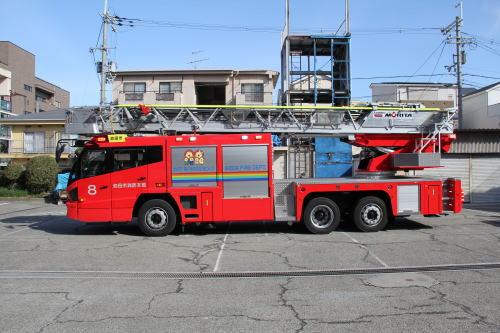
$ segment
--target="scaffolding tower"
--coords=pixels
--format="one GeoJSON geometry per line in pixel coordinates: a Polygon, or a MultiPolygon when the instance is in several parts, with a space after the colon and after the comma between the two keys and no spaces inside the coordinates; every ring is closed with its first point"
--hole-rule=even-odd
{"type": "Polygon", "coordinates": [[[348,106],[351,102],[350,65],[350,43],[349,12],[349,1],[345,0],[345,18],[343,24],[345,28],[342,35],[337,33],[316,35],[290,35],[289,0],[286,1],[286,17],[285,30],[282,36],[281,69],[282,77],[280,102],[284,105],[309,105],[328,104],[334,106],[348,106]]]}

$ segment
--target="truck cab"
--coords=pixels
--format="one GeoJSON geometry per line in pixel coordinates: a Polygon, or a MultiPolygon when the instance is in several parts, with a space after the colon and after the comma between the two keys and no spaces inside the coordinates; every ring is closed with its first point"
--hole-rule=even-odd
{"type": "Polygon", "coordinates": [[[108,222],[129,222],[134,218],[138,218],[140,226],[147,234],[158,235],[170,232],[177,222],[188,223],[273,220],[274,216],[272,173],[272,143],[270,134],[241,134],[235,135],[199,135],[132,137],[124,135],[108,135],[95,137],[86,144],[71,172],[68,187],[68,217],[89,223],[108,222]]]}

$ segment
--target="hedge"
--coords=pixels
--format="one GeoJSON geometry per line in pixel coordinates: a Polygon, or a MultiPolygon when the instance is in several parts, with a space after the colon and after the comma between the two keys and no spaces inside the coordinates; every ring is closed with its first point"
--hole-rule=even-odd
{"type": "Polygon", "coordinates": [[[35,194],[50,191],[54,188],[58,171],[58,166],[54,157],[48,156],[37,156],[29,159],[26,169],[26,187],[28,191],[35,194]]]}

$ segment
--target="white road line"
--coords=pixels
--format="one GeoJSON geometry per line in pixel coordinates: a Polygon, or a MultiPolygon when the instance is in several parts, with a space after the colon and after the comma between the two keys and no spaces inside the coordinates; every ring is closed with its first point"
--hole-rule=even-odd
{"type": "Polygon", "coordinates": [[[10,204],[6,202],[2,202],[1,204],[0,202],[0,206],[6,205],[10,204]]]}
{"type": "Polygon", "coordinates": [[[389,267],[390,266],[381,259],[374,253],[364,245],[350,235],[346,232],[342,232],[342,234],[346,235],[349,238],[355,243],[359,246],[368,251],[369,255],[370,255],[383,266],[385,267],[389,267]]]}
{"type": "Polygon", "coordinates": [[[218,254],[218,256],[214,267],[213,272],[217,272],[219,269],[220,263],[220,259],[221,261],[223,251],[225,247],[225,244],[229,234],[229,227],[228,225],[228,229],[224,238],[218,254]]]}

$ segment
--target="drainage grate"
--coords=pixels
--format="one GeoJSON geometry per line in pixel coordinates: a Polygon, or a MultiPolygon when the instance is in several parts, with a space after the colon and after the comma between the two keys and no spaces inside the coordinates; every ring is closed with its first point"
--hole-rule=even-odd
{"type": "Polygon", "coordinates": [[[228,272],[131,272],[109,271],[0,271],[0,279],[17,278],[48,279],[58,278],[77,279],[209,279],[232,278],[264,278],[287,277],[308,277],[331,276],[367,275],[412,272],[464,271],[477,270],[500,269],[500,263],[474,263],[472,264],[440,265],[422,266],[394,267],[341,269],[323,270],[274,271],[258,271],[228,272]]]}

